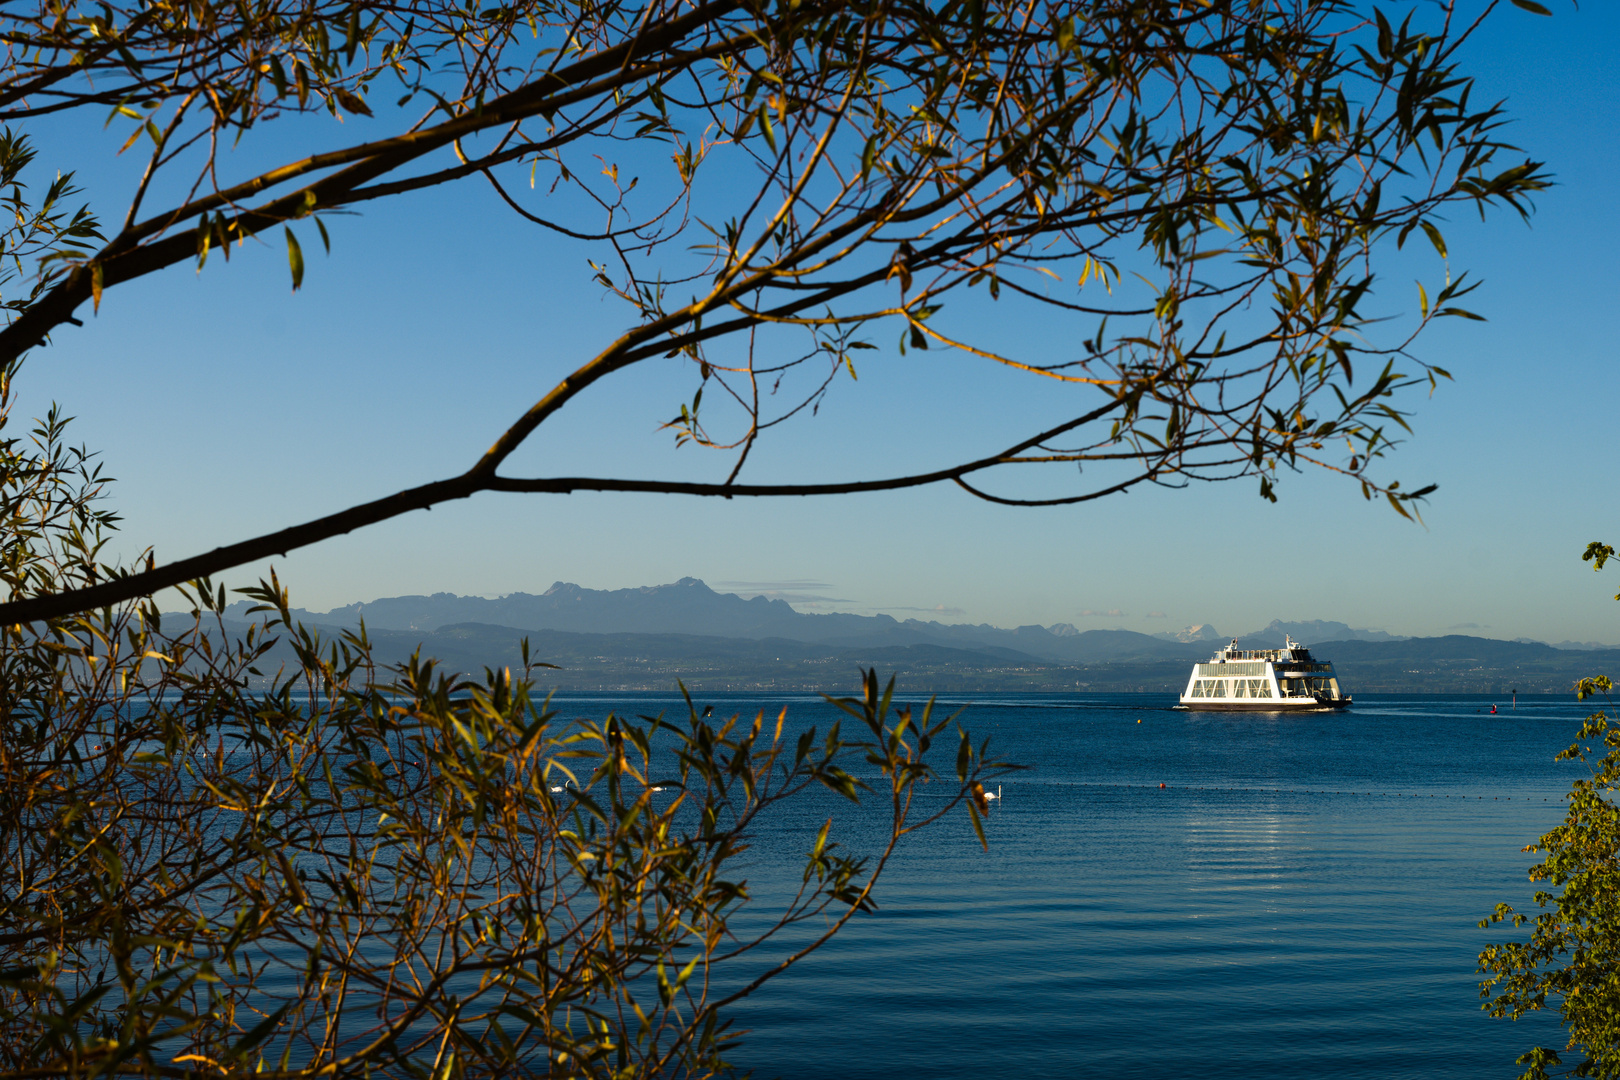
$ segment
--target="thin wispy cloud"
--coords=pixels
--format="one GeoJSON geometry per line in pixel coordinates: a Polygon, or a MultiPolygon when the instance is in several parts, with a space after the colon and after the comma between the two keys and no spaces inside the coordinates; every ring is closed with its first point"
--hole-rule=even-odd
{"type": "Polygon", "coordinates": [[[851,598],[838,598],[816,593],[805,593],[773,590],[756,592],[752,594],[740,594],[746,599],[761,596],[773,600],[783,600],[791,605],[836,604],[842,605],[859,604],[858,600],[851,598]]]}
{"type": "Polygon", "coordinates": [[[1490,628],[1490,624],[1482,624],[1475,622],[1466,622],[1449,626],[1447,629],[1452,630],[1475,629],[1486,629],[1490,628]]]}
{"type": "Polygon", "coordinates": [[[968,614],[966,609],[947,606],[942,604],[934,607],[923,607],[901,606],[873,609],[885,612],[913,612],[947,616],[960,616],[968,614]]]}
{"type": "Polygon", "coordinates": [[[774,581],[725,581],[714,584],[717,590],[731,592],[745,599],[763,596],[767,599],[784,601],[793,606],[814,608],[832,605],[846,605],[860,603],[853,598],[839,598],[826,595],[822,591],[833,588],[831,583],[809,579],[793,579],[774,581]]]}
{"type": "Polygon", "coordinates": [[[1079,612],[1079,617],[1123,617],[1128,614],[1120,609],[1099,610],[1086,609],[1079,612]]]}
{"type": "Polygon", "coordinates": [[[1145,618],[1166,618],[1168,617],[1166,613],[1159,611],[1146,612],[1145,618]]]}
{"type": "Polygon", "coordinates": [[[812,579],[792,579],[772,581],[719,581],[714,583],[714,589],[727,591],[758,594],[782,591],[800,592],[825,590],[835,587],[830,583],[812,579]]]}

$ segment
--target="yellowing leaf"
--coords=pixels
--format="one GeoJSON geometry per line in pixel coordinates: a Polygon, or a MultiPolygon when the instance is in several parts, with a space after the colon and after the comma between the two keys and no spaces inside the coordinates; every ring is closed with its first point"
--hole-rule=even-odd
{"type": "Polygon", "coordinates": [[[351,113],[368,116],[372,115],[370,108],[360,96],[344,88],[339,88],[334,91],[334,97],[343,108],[351,113]]]}

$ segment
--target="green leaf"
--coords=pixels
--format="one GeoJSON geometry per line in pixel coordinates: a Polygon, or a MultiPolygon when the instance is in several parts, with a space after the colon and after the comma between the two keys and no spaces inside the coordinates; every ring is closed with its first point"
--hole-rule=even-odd
{"type": "Polygon", "coordinates": [[[677,989],[681,988],[690,979],[699,963],[704,959],[701,953],[693,957],[685,967],[681,969],[674,984],[677,989]]]}
{"type": "Polygon", "coordinates": [[[1511,0],[1515,6],[1538,15],[1551,16],[1551,11],[1547,8],[1534,0],[1511,0]]]}
{"type": "Polygon", "coordinates": [[[778,153],[775,130],[770,118],[768,107],[762,105],[758,112],[762,133],[773,154],[778,153]]]}
{"type": "Polygon", "coordinates": [[[811,854],[811,858],[819,858],[825,849],[829,834],[832,821],[829,817],[817,834],[811,854]]]}
{"type": "Polygon", "coordinates": [[[1420,223],[1420,226],[1428,237],[1435,248],[1442,258],[1448,258],[1446,246],[1441,233],[1431,222],[1425,220],[1420,223]]]}
{"type": "Polygon", "coordinates": [[[292,278],[292,287],[295,292],[301,287],[304,271],[304,262],[300,246],[290,227],[284,227],[288,249],[289,262],[292,278]]]}
{"type": "Polygon", "coordinates": [[[979,810],[971,797],[965,800],[970,816],[974,830],[984,851],[988,851],[988,843],[983,828],[979,810]]]}

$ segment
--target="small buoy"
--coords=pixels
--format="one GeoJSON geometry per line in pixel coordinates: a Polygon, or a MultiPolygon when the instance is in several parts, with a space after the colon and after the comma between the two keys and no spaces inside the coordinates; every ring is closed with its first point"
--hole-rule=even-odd
{"type": "Polygon", "coordinates": [[[1159,789],[1164,789],[1166,786],[1162,781],[1159,785],[1159,789]]]}

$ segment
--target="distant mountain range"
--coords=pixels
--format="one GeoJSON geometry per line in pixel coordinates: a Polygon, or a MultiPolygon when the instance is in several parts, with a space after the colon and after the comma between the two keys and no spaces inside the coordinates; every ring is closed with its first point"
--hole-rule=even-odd
{"type": "MultiPolygon", "coordinates": [[[[797,612],[786,601],[716,592],[699,579],[687,577],[671,584],[615,590],[594,590],[559,581],[543,594],[514,593],[500,598],[465,597],[447,593],[386,598],[318,613],[297,608],[294,616],[317,626],[354,627],[363,619],[370,629],[427,632],[455,624],[502,626],[519,630],[598,634],[684,634],[751,640],[774,638],[845,648],[863,649],[927,644],[959,649],[1007,649],[1042,660],[1077,663],[1126,658],[1189,659],[1209,653],[1207,645],[1164,640],[1126,630],[1080,630],[1069,624],[1013,628],[895,619],[888,615],[814,614],[797,612]]],[[[248,605],[240,601],[227,612],[241,618],[248,605]]]]}
{"type": "MultiPolygon", "coordinates": [[[[698,578],[686,577],[670,584],[613,590],[590,589],[559,581],[542,594],[514,593],[494,599],[442,593],[384,598],[318,613],[295,608],[295,616],[314,626],[355,627],[363,620],[373,630],[428,632],[463,623],[505,627],[527,632],[552,631],[580,634],[691,635],[752,640],[779,639],[844,648],[864,649],[928,644],[958,649],[1000,649],[1043,660],[1065,663],[1093,663],[1132,659],[1198,659],[1209,655],[1213,645],[1232,640],[1208,623],[1153,635],[1124,630],[1080,630],[1068,623],[1001,628],[985,624],[950,624],[878,615],[800,613],[786,601],[716,592],[698,578]]],[[[1331,641],[1394,642],[1413,640],[1379,630],[1355,629],[1340,621],[1273,621],[1265,628],[1238,636],[1247,648],[1281,647],[1286,635],[1309,646],[1331,641]]],[[[1601,650],[1612,646],[1566,641],[1556,648],[1601,650]]],[[[248,603],[233,604],[227,613],[242,618],[248,603]]]]}
{"type": "Polygon", "coordinates": [[[1163,640],[1187,643],[1196,642],[1212,642],[1222,640],[1222,635],[1212,624],[1198,624],[1187,627],[1180,631],[1155,633],[1153,637],[1163,640]]]}
{"type": "MultiPolygon", "coordinates": [[[[1260,643],[1260,647],[1282,646],[1286,636],[1305,645],[1314,642],[1349,640],[1388,641],[1407,640],[1403,636],[1393,635],[1381,630],[1354,629],[1341,622],[1318,620],[1286,622],[1274,619],[1266,628],[1239,636],[1246,642],[1260,643]]],[[[1186,643],[1199,642],[1218,642],[1229,640],[1209,624],[1200,624],[1175,632],[1161,632],[1151,636],[1159,639],[1186,643]]]]}
{"type": "MultiPolygon", "coordinates": [[[[518,641],[527,636],[534,657],[560,666],[540,676],[545,685],[566,689],[668,690],[679,677],[696,690],[848,690],[863,665],[899,673],[907,690],[949,692],[1070,689],[1175,691],[1186,683],[1190,661],[1205,659],[1226,637],[1207,624],[1176,633],[1150,635],[1124,630],[1079,630],[1069,623],[1009,629],[877,616],[799,613],[784,601],[717,593],[693,577],[672,584],[623,590],[593,590],[560,582],[541,595],[518,593],[495,599],[448,594],[393,597],[319,613],[295,608],[294,617],[315,628],[352,628],[364,620],[382,662],[398,662],[418,649],[461,671],[519,662],[518,641]]],[[[1277,648],[1288,634],[1333,663],[1350,692],[1564,692],[1583,675],[1620,674],[1620,650],[1583,643],[1574,649],[1459,635],[1412,639],[1324,620],[1277,622],[1239,639],[1246,648],[1277,648]]],[[[246,601],[227,610],[232,619],[246,619],[246,601]]]]}

